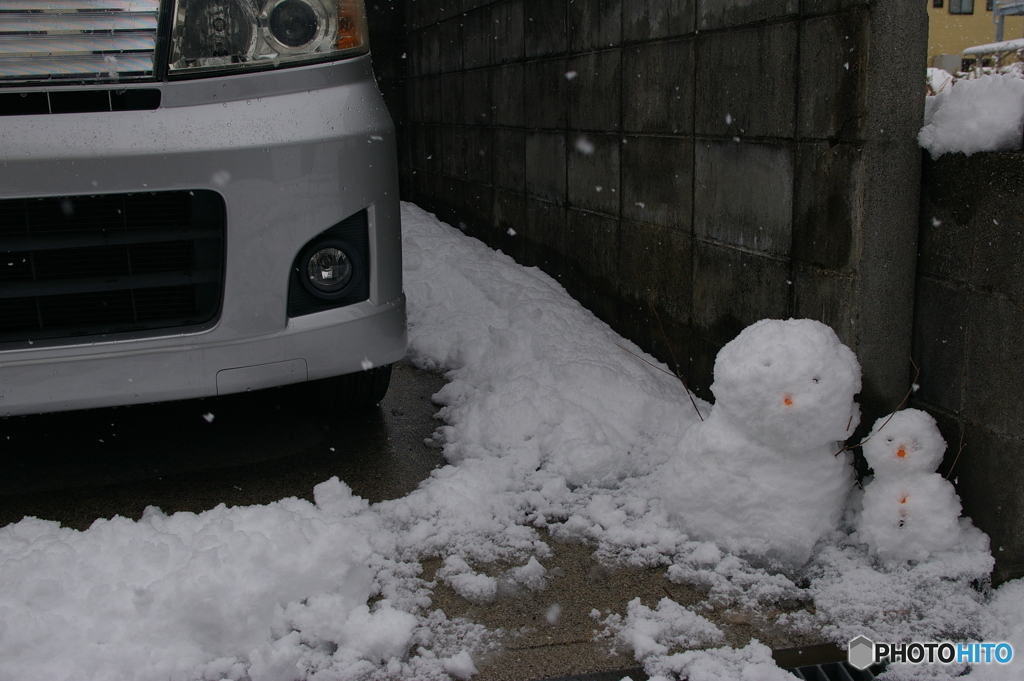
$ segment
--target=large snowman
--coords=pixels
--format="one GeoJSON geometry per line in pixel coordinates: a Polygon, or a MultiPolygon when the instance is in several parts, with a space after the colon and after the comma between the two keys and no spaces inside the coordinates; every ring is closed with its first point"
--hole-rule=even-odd
{"type": "Polygon", "coordinates": [[[946,445],[933,418],[921,410],[907,409],[878,420],[862,447],[865,458],[874,471],[874,479],[865,486],[862,512],[857,522],[858,536],[867,544],[872,553],[885,561],[925,560],[930,554],[948,549],[956,544],[960,534],[959,517],[962,505],[952,485],[935,471],[942,460],[946,445]]]}
{"type": "Polygon", "coordinates": [[[807,561],[817,540],[836,527],[854,478],[850,455],[840,445],[859,423],[859,410],[853,399],[861,386],[860,366],[853,352],[842,344],[831,328],[815,320],[763,320],[750,326],[718,353],[711,390],[717,400],[709,416],[686,431],[676,456],[668,463],[663,483],[663,501],[671,516],[693,537],[714,542],[732,552],[761,556],[796,567],[807,561]]]}

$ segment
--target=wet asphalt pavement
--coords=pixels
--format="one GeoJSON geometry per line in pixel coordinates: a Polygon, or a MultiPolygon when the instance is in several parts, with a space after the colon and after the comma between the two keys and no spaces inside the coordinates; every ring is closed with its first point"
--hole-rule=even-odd
{"type": "MultiPolygon", "coordinates": [[[[356,493],[372,502],[405,496],[444,461],[440,450],[423,444],[439,424],[431,397],[446,383],[441,376],[398,363],[387,396],[378,408],[350,414],[325,414],[310,404],[302,385],[248,394],[161,404],[0,419],[0,527],[32,515],[84,531],[97,519],[118,515],[138,519],[151,504],[170,514],[179,511],[201,512],[222,503],[230,505],[263,504],[293,496],[312,500],[313,486],[336,475],[356,493]]],[[[623,679],[625,669],[637,665],[630,654],[610,654],[610,641],[593,639],[603,627],[590,612],[625,614],[627,601],[639,596],[649,608],[666,596],[702,613],[725,630],[729,644],[741,647],[753,636],[772,647],[783,648],[817,642],[796,637],[771,625],[778,611],[740,612],[703,606],[706,596],[694,589],[667,581],[664,569],[618,569],[595,561],[592,546],[556,543],[549,540],[553,555],[541,561],[550,576],[547,590],[502,594],[493,604],[470,604],[439,581],[434,591],[434,604],[451,617],[465,617],[505,633],[498,648],[477,658],[477,681],[524,681],[619,670],[608,676],[581,677],[623,679]],[[556,603],[561,613],[550,623],[548,616],[556,603]]],[[[499,576],[511,565],[476,566],[480,571],[499,576]]],[[[441,563],[434,558],[423,564],[428,579],[441,563]]]]}
{"type": "Polygon", "coordinates": [[[166,513],[207,510],[221,503],[232,505],[263,504],[292,496],[311,499],[313,486],[336,475],[370,502],[405,496],[444,461],[439,450],[427,447],[423,441],[440,424],[432,418],[438,409],[429,399],[445,382],[441,376],[401,364],[395,367],[389,392],[379,408],[346,414],[323,413],[310,403],[301,385],[246,394],[170,403],[7,418],[0,423],[0,527],[28,515],[58,521],[71,528],[86,529],[94,520],[118,515],[138,519],[148,505],[158,506],[166,513]]]}

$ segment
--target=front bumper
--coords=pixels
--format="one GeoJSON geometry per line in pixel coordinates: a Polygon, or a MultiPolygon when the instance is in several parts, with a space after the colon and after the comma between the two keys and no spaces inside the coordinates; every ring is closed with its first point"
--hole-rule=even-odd
{"type": "Polygon", "coordinates": [[[151,332],[137,337],[84,337],[70,341],[0,345],[0,416],[207,396],[339,375],[396,361],[405,354],[406,342],[394,128],[374,82],[368,56],[342,62],[202,80],[144,84],[161,89],[162,105],[156,110],[5,117],[0,157],[0,198],[14,198],[203,189],[216,191],[225,199],[227,220],[224,292],[218,322],[200,333],[151,332]],[[314,236],[365,207],[369,211],[370,299],[357,304],[295,318],[286,315],[290,269],[297,252],[314,236]]]}

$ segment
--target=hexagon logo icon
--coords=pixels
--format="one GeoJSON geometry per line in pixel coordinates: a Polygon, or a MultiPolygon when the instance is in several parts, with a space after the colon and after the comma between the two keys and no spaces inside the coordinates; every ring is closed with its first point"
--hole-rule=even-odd
{"type": "Polygon", "coordinates": [[[848,661],[854,667],[860,670],[867,669],[874,661],[874,643],[864,636],[859,636],[850,641],[848,649],[848,661]]]}

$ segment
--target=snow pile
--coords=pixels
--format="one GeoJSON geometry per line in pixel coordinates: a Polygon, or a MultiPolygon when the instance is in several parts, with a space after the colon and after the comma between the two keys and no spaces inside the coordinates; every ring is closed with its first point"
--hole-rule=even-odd
{"type": "Polygon", "coordinates": [[[948,152],[962,152],[968,155],[982,151],[1016,150],[1021,148],[1024,119],[1024,79],[1011,74],[993,74],[974,79],[961,80],[926,99],[924,126],[917,137],[919,142],[935,159],[948,152]]]}
{"type": "Polygon", "coordinates": [[[679,382],[659,373],[629,353],[643,354],[567,296],[563,288],[538,269],[524,269],[475,240],[453,241],[446,227],[436,222],[421,224],[404,238],[411,254],[405,270],[405,287],[410,300],[409,322],[412,361],[424,368],[446,368],[451,382],[434,398],[445,406],[440,415],[448,424],[438,434],[449,462],[499,457],[525,474],[542,466],[547,483],[555,473],[569,485],[614,486],[623,479],[651,470],[644,454],[680,435],[698,416],[681,409],[681,399],[688,401],[679,382]],[[666,433],[665,423],[679,424],[666,433]]]}
{"type": "Polygon", "coordinates": [[[870,546],[872,552],[884,560],[925,560],[932,553],[951,549],[958,542],[961,505],[952,484],[934,471],[941,461],[946,447],[933,417],[921,410],[907,409],[878,420],[863,447],[865,457],[876,476],[865,488],[862,514],[857,524],[859,537],[870,546]]]}
{"type": "MultiPolygon", "coordinates": [[[[471,678],[494,633],[431,608],[431,583],[422,579],[422,560],[440,558],[438,577],[471,600],[501,599],[521,589],[543,589],[549,577],[543,563],[551,552],[537,530],[544,527],[558,540],[591,541],[601,559],[629,565],[664,567],[670,579],[703,588],[713,608],[774,606],[793,611],[778,620],[843,643],[859,633],[875,640],[925,640],[941,634],[964,639],[1021,637],[1019,592],[1004,586],[990,612],[974,581],[984,582],[992,564],[986,537],[964,520],[957,544],[926,559],[883,566],[851,534],[852,511],[817,544],[806,566],[787,576],[729,551],[726,539],[691,537],[672,521],[661,499],[661,483],[689,427],[700,421],[680,383],[629,353],[643,354],[571,299],[555,281],[536,269],[524,268],[413,206],[403,206],[403,224],[412,357],[417,364],[445,371],[450,383],[436,396],[444,423],[433,436],[449,461],[404,498],[370,505],[335,479],[316,486],[314,503],[290,499],[259,507],[164,515],[153,508],[138,522],[117,518],[80,533],[30,518],[0,530],[0,679],[224,679],[261,681],[471,678]],[[498,577],[487,574],[488,562],[506,561],[498,577]]],[[[652,676],[699,679],[783,679],[762,644],[677,653],[678,645],[720,645],[714,624],[665,600],[653,609],[632,605],[623,620],[607,620],[610,635],[636,653],[652,676]]],[[[828,411],[847,410],[819,432],[841,439],[854,411],[843,397],[828,411]]],[[[785,388],[796,405],[816,387],[785,388]]],[[[776,439],[756,440],[777,454],[776,439]]]]}
{"type": "Polygon", "coordinates": [[[300,658],[329,645],[336,661],[380,660],[405,655],[417,620],[382,601],[371,610],[366,604],[372,589],[371,545],[350,512],[366,506],[335,479],[318,487],[317,495],[331,501],[322,505],[291,499],[261,507],[229,508],[222,506],[201,514],[179,513],[169,517],[150,507],[138,523],[120,517],[96,522],[87,532],[77,532],[47,521],[28,519],[0,530],[0,556],[3,578],[0,582],[0,677],[24,679],[99,678],[150,679],[213,677],[268,679],[294,678],[300,658]]]}
{"type": "MultiPolygon", "coordinates": [[[[1013,647],[1015,659],[1014,669],[1020,674],[1017,657],[1024,649],[1024,581],[1016,580],[1002,585],[996,591],[992,602],[985,612],[984,640],[989,641],[1010,643],[1013,647]]],[[[990,666],[978,665],[969,676],[974,681],[1002,681],[1008,677],[1006,668],[1000,665],[990,666]]]]}
{"type": "Polygon", "coordinates": [[[716,358],[712,391],[717,399],[709,418],[687,430],[663,479],[663,498],[668,509],[686,530],[698,538],[714,540],[729,551],[771,557],[794,568],[806,563],[817,540],[836,527],[854,477],[849,452],[836,455],[859,422],[859,411],[852,398],[860,389],[860,368],[854,353],[842,344],[830,328],[814,320],[764,320],[751,326],[723,348],[716,358]]]}

